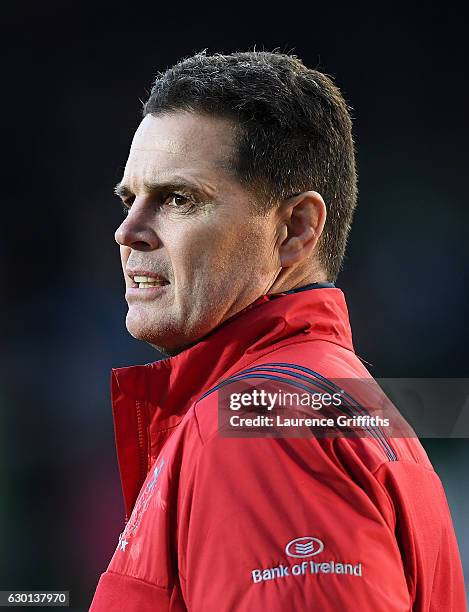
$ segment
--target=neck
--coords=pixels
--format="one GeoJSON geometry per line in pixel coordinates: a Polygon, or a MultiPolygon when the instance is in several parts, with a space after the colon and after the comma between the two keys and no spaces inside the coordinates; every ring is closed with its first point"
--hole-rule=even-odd
{"type": "Polygon", "coordinates": [[[327,274],[322,269],[317,269],[312,272],[310,270],[302,273],[291,268],[282,268],[274,282],[266,293],[267,295],[285,292],[315,283],[328,282],[327,274]]]}

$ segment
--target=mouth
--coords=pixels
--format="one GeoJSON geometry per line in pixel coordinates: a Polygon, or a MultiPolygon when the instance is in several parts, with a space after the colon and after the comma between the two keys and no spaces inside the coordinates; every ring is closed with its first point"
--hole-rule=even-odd
{"type": "Polygon", "coordinates": [[[134,276],[133,281],[135,288],[144,289],[154,287],[161,286],[169,284],[168,282],[160,279],[155,279],[151,277],[145,276],[134,276]]]}
{"type": "Polygon", "coordinates": [[[170,284],[167,280],[159,275],[141,274],[129,272],[128,275],[131,278],[132,282],[131,288],[140,289],[147,289],[164,286],[170,284]]]}

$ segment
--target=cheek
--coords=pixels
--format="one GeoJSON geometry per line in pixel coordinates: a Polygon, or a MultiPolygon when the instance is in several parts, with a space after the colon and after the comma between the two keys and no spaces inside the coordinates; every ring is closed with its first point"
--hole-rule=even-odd
{"type": "Polygon", "coordinates": [[[260,228],[252,219],[248,222],[235,218],[221,218],[209,223],[188,223],[188,227],[179,233],[173,232],[169,233],[165,245],[177,280],[184,286],[188,283],[192,285],[200,286],[206,290],[208,276],[213,286],[226,282],[227,277],[233,278],[233,269],[237,270],[236,278],[242,278],[240,271],[247,266],[249,268],[256,263],[261,265],[265,248],[265,225],[260,228]]]}
{"type": "Polygon", "coordinates": [[[175,272],[181,274],[189,273],[213,265],[217,258],[217,253],[221,250],[220,243],[222,239],[222,235],[217,226],[200,225],[198,228],[196,224],[189,224],[191,225],[179,233],[174,232],[165,242],[166,251],[172,263],[175,272]]]}

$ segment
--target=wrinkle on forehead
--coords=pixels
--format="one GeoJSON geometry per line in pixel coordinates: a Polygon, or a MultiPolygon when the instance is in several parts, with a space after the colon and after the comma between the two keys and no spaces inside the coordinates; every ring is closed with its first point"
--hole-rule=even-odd
{"type": "Polygon", "coordinates": [[[156,116],[148,115],[143,119],[136,132],[132,144],[124,175],[135,180],[139,177],[145,181],[161,180],[172,173],[187,175],[194,180],[198,178],[203,183],[222,178],[219,174],[214,176],[221,169],[227,173],[226,179],[233,178],[233,159],[235,143],[235,135],[233,123],[229,120],[184,112],[156,116]]]}
{"type": "Polygon", "coordinates": [[[150,115],[145,116],[137,129],[132,142],[132,148],[136,151],[152,151],[175,155],[188,155],[191,151],[198,152],[202,151],[213,156],[216,154],[218,158],[231,157],[235,149],[236,131],[233,122],[224,118],[193,114],[186,111],[154,116],[150,115]]]}

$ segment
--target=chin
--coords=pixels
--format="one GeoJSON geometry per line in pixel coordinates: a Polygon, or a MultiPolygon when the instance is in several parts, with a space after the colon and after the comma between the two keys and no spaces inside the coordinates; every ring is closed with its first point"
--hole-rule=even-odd
{"type": "Polygon", "coordinates": [[[159,334],[155,334],[154,330],[147,326],[143,325],[141,321],[136,322],[128,319],[130,318],[128,317],[126,322],[126,326],[127,330],[132,337],[136,339],[141,341],[146,342],[157,345],[163,344],[162,339],[159,334]]]}
{"type": "Polygon", "coordinates": [[[172,356],[177,354],[190,345],[190,341],[186,343],[174,329],[162,329],[164,326],[155,322],[148,323],[141,317],[133,316],[129,310],[126,319],[126,326],[127,330],[132,337],[136,339],[149,344],[158,351],[166,356],[172,356]]]}

